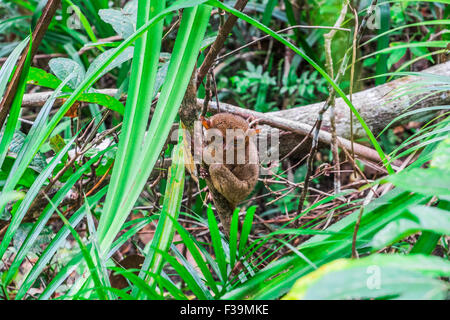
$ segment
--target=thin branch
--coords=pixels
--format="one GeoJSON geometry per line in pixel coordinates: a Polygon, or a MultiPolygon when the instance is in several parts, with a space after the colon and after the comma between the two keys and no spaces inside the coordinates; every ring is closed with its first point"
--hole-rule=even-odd
{"type": "Polygon", "coordinates": [[[374,188],[370,190],[363,203],[360,209],[358,217],[355,226],[352,239],[352,258],[359,258],[358,253],[356,247],[357,235],[360,225],[364,209],[372,200],[376,192],[378,186],[375,186],[374,188]]]}
{"type": "MultiPolygon", "coordinates": [[[[198,88],[209,71],[221,49],[222,49],[225,42],[228,36],[231,31],[237,20],[237,17],[231,14],[219,30],[217,37],[215,41],[211,46],[203,62],[198,71],[197,79],[197,83],[196,87],[198,88]]],[[[237,10],[242,11],[245,7],[248,1],[249,0],[237,0],[234,8],[237,10]]]]}
{"type": "MultiPolygon", "coordinates": [[[[355,25],[353,37],[353,44],[352,61],[350,74],[350,78],[349,99],[352,104],[353,102],[353,97],[354,75],[354,70],[356,61],[357,47],[357,38],[358,22],[359,24],[358,18],[358,14],[356,8],[352,8],[354,14],[355,20],[355,25]]],[[[352,156],[354,159],[354,152],[353,145],[354,141],[353,130],[353,112],[351,112],[350,115],[350,139],[352,143],[352,156]]]]}
{"type": "MultiPolygon", "coordinates": [[[[55,53],[51,54],[36,54],[33,58],[34,61],[42,59],[49,59],[61,57],[67,57],[67,54],[55,53]]],[[[0,58],[0,64],[1,64],[5,63],[8,58],[9,57],[2,57],[4,58],[0,58]]]]}
{"type": "MultiPolygon", "coordinates": [[[[220,103],[220,108],[221,112],[227,112],[235,114],[245,118],[251,118],[256,119],[259,124],[263,124],[289,132],[292,132],[304,136],[309,136],[314,127],[312,126],[276,116],[250,110],[224,103],[220,103]]],[[[355,154],[361,157],[377,162],[381,161],[377,152],[373,149],[360,144],[355,143],[355,154]]],[[[325,144],[331,144],[331,135],[329,132],[322,130],[316,130],[316,141],[319,141],[325,144]]],[[[341,146],[349,150],[351,149],[351,141],[340,137],[339,136],[338,141],[341,146]]],[[[217,106],[215,102],[210,102],[209,107],[210,111],[218,112],[217,106]]],[[[202,99],[198,99],[198,103],[202,106],[203,100],[202,99]]]]}
{"type": "MultiPolygon", "coordinates": [[[[290,120],[292,116],[285,118],[282,114],[266,113],[257,112],[252,110],[242,108],[222,102],[220,104],[220,110],[216,101],[209,102],[209,110],[214,113],[221,112],[227,112],[239,115],[245,118],[252,118],[257,120],[259,124],[266,125],[288,132],[291,132],[303,136],[310,136],[314,130],[314,126],[294,120],[290,120]]],[[[53,92],[45,92],[29,94],[24,94],[23,107],[41,107],[53,92]]],[[[373,149],[357,143],[354,143],[355,155],[379,163],[380,159],[377,152],[373,149]]],[[[326,144],[331,144],[331,134],[324,130],[319,130],[316,139],[320,142],[326,144]]],[[[344,149],[351,150],[351,141],[342,137],[337,138],[344,149]]],[[[100,89],[96,92],[113,96],[117,93],[117,89],[100,89]]],[[[198,110],[201,110],[203,105],[203,99],[197,99],[198,110]]],[[[59,106],[63,103],[63,99],[56,99],[54,106],[59,106]]],[[[405,79],[401,77],[400,81],[405,84],[405,79]]],[[[301,110],[308,109],[308,106],[303,106],[301,110]]],[[[124,100],[126,97],[122,97],[124,100]]]]}
{"type": "MultiPolygon", "coordinates": [[[[307,172],[305,177],[304,184],[297,209],[298,215],[301,215],[308,191],[311,174],[313,170],[313,163],[318,146],[319,138],[319,133],[321,129],[324,114],[328,109],[330,105],[334,107],[336,91],[329,85],[330,94],[327,100],[319,112],[315,127],[311,149],[307,162],[307,172]]],[[[327,62],[327,67],[330,75],[334,80],[334,74],[331,53],[331,41],[337,30],[332,30],[327,34],[325,36],[325,46],[327,62]]],[[[332,110],[330,118],[332,132],[334,131],[331,136],[331,142],[333,153],[333,157],[338,164],[339,162],[338,151],[336,150],[337,142],[336,128],[334,119],[334,110],[332,110]]],[[[345,72],[348,59],[348,56],[346,52],[335,79],[336,84],[340,82],[341,77],[345,72]]],[[[339,27],[342,23],[345,17],[347,10],[348,0],[343,6],[340,16],[336,22],[335,27],[339,27]]],[[[335,174],[335,191],[337,191],[336,184],[337,186],[336,180],[339,179],[339,174],[335,174]]],[[[300,224],[300,219],[296,221],[300,224]]],[[[339,172],[339,167],[336,171],[339,172]]]]}
{"type": "MultiPolygon", "coordinates": [[[[335,194],[340,193],[340,163],[338,146],[337,141],[336,125],[335,110],[335,95],[331,95],[330,104],[330,122],[331,126],[332,140],[331,147],[333,155],[333,161],[336,167],[336,171],[334,175],[334,186],[335,194]]],[[[331,51],[331,47],[332,41],[337,31],[332,29],[330,32],[324,35],[325,41],[326,64],[328,71],[332,78],[334,78],[333,61],[331,51]]],[[[334,26],[336,27],[340,27],[344,21],[347,11],[349,3],[347,0],[343,5],[340,15],[334,26]]],[[[329,84],[329,91],[331,92],[335,89],[329,84]]]]}

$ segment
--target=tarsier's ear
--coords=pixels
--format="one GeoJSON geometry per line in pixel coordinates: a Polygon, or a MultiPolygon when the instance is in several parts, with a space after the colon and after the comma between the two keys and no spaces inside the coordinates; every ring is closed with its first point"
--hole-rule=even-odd
{"type": "Polygon", "coordinates": [[[211,124],[210,120],[206,119],[204,116],[200,116],[200,119],[202,122],[203,127],[207,128],[205,129],[209,129],[211,128],[211,124]]]}

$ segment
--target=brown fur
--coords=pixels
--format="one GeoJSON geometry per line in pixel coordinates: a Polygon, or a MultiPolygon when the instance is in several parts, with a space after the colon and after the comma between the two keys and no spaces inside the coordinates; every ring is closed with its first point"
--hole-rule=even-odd
{"type": "Polygon", "coordinates": [[[253,141],[248,136],[254,133],[249,132],[249,127],[247,121],[241,117],[226,113],[218,113],[206,121],[210,128],[214,128],[220,130],[224,138],[225,146],[234,148],[234,162],[237,158],[238,147],[234,141],[229,141],[226,136],[226,129],[241,129],[246,134],[245,139],[245,160],[243,164],[234,163],[228,164],[211,164],[209,167],[209,173],[214,186],[230,203],[234,207],[241,201],[245,199],[253,190],[257,182],[259,174],[259,167],[258,163],[249,163],[250,157],[257,157],[257,148],[253,141]]]}

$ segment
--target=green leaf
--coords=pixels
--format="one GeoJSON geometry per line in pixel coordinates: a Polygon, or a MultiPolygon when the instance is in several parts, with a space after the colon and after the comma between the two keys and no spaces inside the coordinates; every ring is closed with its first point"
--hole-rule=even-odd
{"type": "Polygon", "coordinates": [[[1,207],[5,207],[9,202],[12,202],[17,201],[23,199],[25,195],[23,192],[11,191],[9,192],[2,192],[0,195],[0,205],[1,207]]]}
{"type": "MultiPolygon", "coordinates": [[[[57,233],[42,253],[37,262],[33,266],[22,283],[16,295],[15,300],[22,299],[52,258],[58,249],[63,246],[70,231],[65,224],[57,233]]],[[[75,212],[69,219],[69,223],[74,229],[79,224],[86,214],[86,206],[83,206],[75,212]]],[[[94,205],[103,197],[107,190],[106,187],[87,199],[89,205],[94,205]]]]}
{"type": "MultiPolygon", "coordinates": [[[[90,169],[91,165],[97,161],[107,150],[111,148],[106,149],[90,159],[78,169],[60,189],[51,200],[51,201],[42,211],[39,217],[33,226],[32,230],[30,231],[20,249],[12,262],[5,281],[8,283],[12,280],[14,270],[18,270],[17,269],[25,258],[29,250],[40,233],[45,226],[47,222],[55,211],[55,206],[59,206],[59,205],[69,191],[74,185],[79,180],[86,170],[90,169]]],[[[0,258],[6,250],[7,243],[1,242],[0,258]]]]}
{"type": "Polygon", "coordinates": [[[103,300],[108,300],[108,295],[105,293],[104,288],[105,284],[102,283],[101,276],[98,265],[94,263],[94,259],[92,257],[90,253],[91,249],[86,246],[81,238],[76,231],[71,225],[70,223],[59,210],[55,207],[56,212],[69,230],[77,242],[81,250],[83,257],[85,260],[90,272],[90,274],[93,279],[97,293],[99,298],[103,300]]]}
{"type": "Polygon", "coordinates": [[[58,79],[62,80],[66,79],[70,74],[72,77],[68,84],[70,88],[74,89],[84,80],[85,76],[85,72],[83,66],[82,66],[73,60],[66,58],[54,58],[49,61],[49,66],[52,72],[55,74],[58,79]]]}
{"type": "MultiPolygon", "coordinates": [[[[49,114],[54,101],[62,88],[71,78],[69,75],[52,94],[41,109],[28,134],[25,138],[22,144],[12,167],[9,171],[7,179],[3,188],[4,192],[13,190],[16,186],[39,150],[40,146],[43,142],[43,137],[48,134],[48,130],[46,126],[49,114]]],[[[0,258],[4,252],[0,248],[0,258]]],[[[0,212],[4,209],[0,207],[0,212]]]]}
{"type": "Polygon", "coordinates": [[[30,37],[29,36],[19,43],[8,57],[7,59],[2,66],[0,70],[0,97],[3,97],[3,94],[5,90],[7,84],[13,71],[17,61],[19,59],[20,55],[28,43],[30,39],[30,37]]]}
{"type": "Polygon", "coordinates": [[[404,256],[396,255],[373,255],[368,257],[356,260],[339,259],[323,266],[319,269],[299,279],[284,299],[375,299],[379,298],[402,299],[445,299],[449,286],[444,282],[431,278],[431,276],[450,276],[450,263],[444,259],[419,255],[404,256]]]}
{"type": "MultiPolygon", "coordinates": [[[[63,0],[68,3],[78,17],[78,18],[81,23],[87,34],[91,40],[92,41],[96,43],[97,39],[93,30],[88,20],[84,14],[82,12],[79,7],[75,5],[69,0],[63,0]]],[[[102,48],[99,49],[102,50],[102,48]]]]}
{"type": "Polygon", "coordinates": [[[450,170],[450,138],[448,138],[439,143],[439,144],[433,154],[433,157],[431,161],[430,166],[434,168],[438,168],[444,170],[450,170]]]}
{"type": "Polygon", "coordinates": [[[98,14],[103,21],[110,24],[117,33],[120,36],[125,39],[134,33],[136,28],[137,13],[137,9],[134,5],[132,6],[125,6],[123,10],[109,9],[105,9],[99,10],[98,14]]]}
{"type": "MultiPolygon", "coordinates": [[[[93,92],[81,94],[78,99],[79,101],[102,105],[113,111],[115,111],[122,115],[124,112],[124,106],[120,101],[113,97],[106,94],[93,92]]],[[[31,68],[31,71],[28,77],[28,83],[45,87],[55,89],[63,82],[53,75],[48,73],[41,69],[35,68],[31,68]]],[[[131,58],[130,51],[132,56],[133,48],[126,48],[131,50],[126,50],[114,60],[109,67],[104,70],[103,75],[131,58]]],[[[94,67],[96,68],[100,64],[111,54],[111,50],[102,54],[94,60],[87,71],[86,76],[90,76],[94,67]]],[[[70,88],[66,85],[61,89],[66,92],[71,92],[73,87],[73,82],[70,88]]],[[[68,64],[76,69],[76,65],[77,63],[72,60],[66,59],[72,62],[68,64]]],[[[60,94],[58,98],[66,98],[70,97],[70,94],[60,94]]],[[[85,72],[79,73],[80,70],[75,70],[75,77],[81,76],[85,72]]],[[[61,77],[66,73],[58,69],[61,77]]],[[[66,65],[59,63],[57,68],[61,68],[66,65]]],[[[69,83],[79,80],[71,80],[69,83]]],[[[66,71],[70,71],[68,67],[66,71]]]]}
{"type": "MultiPolygon", "coordinates": [[[[381,37],[385,37],[384,36],[406,28],[425,26],[432,25],[448,25],[450,24],[450,20],[448,19],[445,19],[441,20],[435,20],[423,21],[416,23],[402,25],[398,27],[394,28],[370,38],[370,39],[360,45],[360,47],[363,47],[369,43],[377,40],[381,37]]],[[[395,1],[398,2],[400,1],[395,1]]]]}
{"type": "Polygon", "coordinates": [[[239,208],[236,208],[233,213],[233,215],[230,228],[230,239],[229,243],[230,257],[230,266],[233,270],[236,260],[236,256],[239,254],[238,249],[238,240],[239,218],[239,208]]]}
{"type": "MultiPolygon", "coordinates": [[[[178,217],[184,189],[184,176],[185,172],[184,161],[184,152],[181,129],[180,130],[181,139],[173,150],[172,155],[172,163],[168,175],[168,182],[166,187],[163,205],[157,227],[150,245],[146,251],[146,257],[141,269],[140,278],[144,278],[147,271],[153,274],[160,274],[163,264],[163,257],[157,252],[168,252],[173,239],[174,231],[175,233],[174,222],[178,217]]],[[[154,289],[154,281],[149,284],[154,289]]]]}
{"type": "Polygon", "coordinates": [[[443,235],[450,234],[450,214],[448,211],[432,207],[422,206],[412,206],[407,209],[410,213],[404,215],[399,219],[392,222],[387,225],[375,235],[370,245],[376,250],[381,249],[397,241],[417,232],[422,230],[431,231],[435,233],[443,235]]]}
{"type": "Polygon", "coordinates": [[[422,42],[413,42],[402,44],[400,44],[396,46],[390,47],[370,53],[358,59],[358,60],[362,60],[373,56],[390,52],[398,50],[401,50],[405,48],[409,49],[416,48],[446,48],[447,44],[447,41],[426,41],[422,42]]]}
{"type": "Polygon", "coordinates": [[[129,93],[125,110],[124,121],[117,154],[103,213],[100,219],[98,230],[102,254],[106,254],[144,186],[171,128],[191,75],[210,15],[211,8],[207,6],[193,7],[206,1],[178,1],[165,10],[163,1],[140,1],[143,7],[138,10],[138,30],[114,49],[114,53],[89,76],[83,82],[68,99],[55,116],[49,126],[54,127],[71,105],[76,101],[80,94],[94,83],[108,64],[136,40],[129,93]],[[181,22],[177,37],[171,58],[168,75],[165,82],[148,131],[146,130],[151,103],[160,52],[161,39],[163,28],[162,19],[172,12],[182,8],[189,8],[182,12],[190,18],[185,23],[181,22]],[[155,6],[150,11],[150,2],[155,6]],[[147,37],[141,37],[148,31],[147,37]],[[144,76],[146,81],[140,81],[144,76]]]}
{"type": "MultiPolygon", "coordinates": [[[[101,72],[99,76],[100,77],[129,60],[133,57],[134,47],[128,47],[122,52],[101,72]]],[[[90,65],[86,73],[86,77],[90,76],[107,60],[115,53],[115,49],[111,49],[104,52],[94,59],[90,65]]]]}
{"type": "MultiPolygon", "coordinates": [[[[52,74],[48,73],[44,70],[35,67],[31,67],[30,70],[27,81],[28,84],[38,85],[43,87],[55,89],[61,84],[62,80],[59,79],[59,78],[52,74]]],[[[63,91],[67,91],[68,92],[73,91],[68,86],[64,86],[66,87],[63,87],[63,91]]]]}
{"type": "MultiPolygon", "coordinates": [[[[387,67],[384,71],[386,72],[396,63],[406,54],[407,50],[407,48],[403,48],[402,50],[397,50],[390,54],[387,60],[387,67]]],[[[380,74],[382,74],[381,71],[383,70],[380,70],[380,74]]]]}
{"type": "MultiPolygon", "coordinates": [[[[380,15],[380,27],[377,31],[378,34],[381,34],[388,30],[390,26],[390,6],[389,1],[385,0],[379,0],[377,8],[378,9],[377,14],[380,15]]],[[[388,70],[388,55],[384,54],[377,55],[378,59],[376,67],[376,74],[378,75],[386,73],[388,70]]],[[[389,36],[385,35],[377,38],[377,51],[381,51],[389,47],[389,36]]],[[[385,83],[387,77],[377,77],[375,80],[376,85],[379,85],[385,83]]]]}
{"type": "MultiPolygon", "coordinates": [[[[48,300],[51,296],[56,290],[64,281],[67,277],[75,271],[77,267],[83,259],[83,255],[80,251],[78,254],[74,255],[70,261],[64,265],[55,277],[51,281],[46,287],[45,289],[39,297],[39,300],[48,300]]],[[[89,245],[88,248],[89,250],[89,245]]]]}
{"type": "Polygon", "coordinates": [[[418,168],[413,168],[413,169],[400,172],[387,178],[387,180],[396,186],[409,191],[432,196],[450,196],[450,190],[449,186],[450,176],[450,170],[444,170],[437,168],[430,168],[426,169],[418,168]]]}
{"type": "MultiPolygon", "coordinates": [[[[151,104],[142,104],[139,108],[147,108],[145,112],[139,113],[136,106],[139,96],[146,101],[151,101],[154,87],[148,88],[149,82],[141,83],[146,86],[146,90],[142,92],[137,91],[133,94],[133,98],[128,97],[126,104],[130,103],[130,108],[125,109],[131,113],[129,115],[125,114],[124,124],[118,154],[111,179],[110,187],[105,204],[105,211],[99,223],[99,235],[103,240],[102,245],[108,247],[128,215],[143,188],[169,133],[188,84],[209,19],[211,7],[202,5],[198,7],[190,8],[183,11],[183,18],[181,22],[171,59],[166,79],[146,136],[144,135],[147,124],[147,116],[151,104]],[[120,214],[116,209],[120,207],[120,214]],[[133,121],[134,116],[138,119],[133,121]],[[144,145],[141,150],[142,142],[144,145]]],[[[175,8],[179,5],[187,6],[200,1],[184,1],[176,3],[165,11],[175,8]]],[[[159,59],[159,51],[154,53],[154,58],[159,59]]],[[[156,78],[156,67],[153,63],[155,68],[151,70],[156,78]]]]}
{"type": "MultiPolygon", "coordinates": [[[[53,231],[50,227],[46,226],[35,240],[34,244],[30,248],[29,253],[38,254],[42,252],[42,247],[47,245],[50,241],[53,235],[53,231]]],[[[15,232],[13,238],[13,244],[17,251],[18,250],[26,238],[28,234],[32,228],[33,224],[31,223],[22,223],[19,227],[15,232]]]]}
{"type": "Polygon", "coordinates": [[[226,281],[227,277],[227,268],[225,256],[224,251],[222,244],[222,239],[219,230],[218,224],[210,205],[207,210],[208,221],[213,247],[222,278],[222,281],[226,281]]]}
{"type": "MultiPolygon", "coordinates": [[[[184,262],[184,266],[189,269],[198,285],[202,290],[206,296],[211,297],[211,294],[207,290],[204,284],[205,281],[217,295],[218,293],[218,289],[216,283],[207,263],[206,263],[202,254],[198,248],[194,239],[192,235],[186,231],[184,227],[178,223],[176,223],[175,226],[178,233],[183,241],[184,244],[187,248],[191,254],[197,266],[195,269],[192,264],[186,261],[184,262]],[[201,272],[202,276],[203,274],[204,279],[200,279],[196,270],[198,268],[201,272]]],[[[172,262],[169,260],[167,261],[175,268],[172,262]]],[[[172,246],[172,251],[177,252],[172,246]]],[[[178,259],[183,256],[177,255],[178,259]]]]}
{"type": "Polygon", "coordinates": [[[66,144],[63,138],[58,134],[49,139],[49,144],[52,150],[56,153],[57,153],[63,149],[66,145],[66,144]]]}
{"type": "Polygon", "coordinates": [[[134,274],[132,270],[125,270],[121,268],[115,267],[108,268],[120,274],[130,281],[134,286],[141,291],[145,299],[156,300],[161,300],[164,298],[163,297],[156,293],[155,290],[142,279],[134,274]]]}
{"type": "Polygon", "coordinates": [[[430,52],[429,51],[427,48],[421,47],[412,47],[411,50],[414,56],[422,57],[423,56],[427,56],[427,59],[431,61],[433,61],[432,57],[426,55],[430,52]]]}
{"type": "MultiPolygon", "coordinates": [[[[9,149],[10,144],[13,138],[15,132],[19,117],[24,93],[26,88],[26,81],[31,62],[31,54],[32,40],[30,37],[28,45],[29,47],[22,71],[17,86],[11,106],[6,124],[0,129],[3,133],[1,137],[0,148],[0,169],[2,166],[5,158],[9,149]]],[[[3,208],[0,206],[0,213],[3,212],[3,208]]],[[[11,190],[6,189],[7,192],[11,190]]]]}
{"type": "Polygon", "coordinates": [[[184,257],[182,255],[177,257],[184,263],[184,265],[180,263],[177,259],[171,256],[165,252],[161,252],[166,261],[175,269],[178,275],[185,281],[187,285],[197,298],[201,300],[211,300],[212,298],[208,291],[204,287],[203,281],[198,278],[198,273],[194,270],[188,270],[186,266],[190,266],[186,262],[184,257]]]}
{"type": "MultiPolygon", "coordinates": [[[[289,290],[296,280],[314,270],[313,266],[297,255],[290,255],[271,263],[265,268],[259,271],[251,279],[227,292],[222,298],[227,299],[241,299],[245,298],[260,299],[276,299],[289,290]]],[[[366,247],[375,234],[393,220],[404,213],[405,207],[416,204],[420,204],[429,199],[421,195],[413,194],[399,189],[395,189],[385,195],[373,201],[364,209],[357,237],[356,248],[366,247]]],[[[314,236],[296,248],[315,265],[319,267],[336,259],[349,257],[352,251],[352,240],[355,224],[359,214],[359,208],[351,214],[327,228],[326,232],[333,232],[333,234],[323,234],[314,236]]]]}
{"type": "Polygon", "coordinates": [[[248,237],[251,231],[253,224],[253,220],[255,212],[257,207],[255,206],[251,206],[247,211],[245,216],[243,225],[242,230],[239,241],[239,257],[243,256],[247,250],[246,249],[248,237]]]}
{"type": "MultiPolygon", "coordinates": [[[[85,93],[81,95],[80,94],[79,101],[102,105],[111,110],[117,112],[122,115],[124,114],[124,107],[122,103],[120,101],[113,97],[106,94],[91,92],[93,93],[85,93]]],[[[68,95],[64,95],[66,96],[61,96],[64,97],[68,97],[68,95]]]]}

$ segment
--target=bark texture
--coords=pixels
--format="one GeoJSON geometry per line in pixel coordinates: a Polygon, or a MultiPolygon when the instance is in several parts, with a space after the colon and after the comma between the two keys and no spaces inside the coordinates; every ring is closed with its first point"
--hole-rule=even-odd
{"type": "MultiPolygon", "coordinates": [[[[407,76],[392,81],[385,84],[361,91],[353,94],[353,103],[372,131],[376,134],[383,130],[385,126],[398,116],[407,110],[418,109],[431,106],[450,104],[450,92],[444,92],[427,98],[414,105],[411,109],[407,109],[416,102],[424,98],[430,92],[419,94],[414,92],[398,97],[398,90],[401,86],[418,84],[425,79],[421,77],[411,76],[407,76]]],[[[268,113],[268,115],[272,115],[291,120],[311,125],[314,125],[319,111],[323,106],[323,102],[281,111],[268,113]]],[[[337,98],[335,108],[337,132],[338,136],[349,139],[350,137],[350,109],[342,98],[337,98]]],[[[427,73],[439,75],[450,76],[450,60],[448,62],[434,66],[422,71],[423,73],[427,73]]],[[[354,116],[354,138],[360,138],[365,137],[365,132],[354,116]]],[[[329,110],[324,116],[323,125],[323,129],[329,130],[330,126],[329,115],[329,110]]]]}

